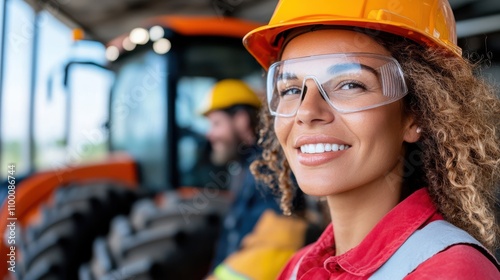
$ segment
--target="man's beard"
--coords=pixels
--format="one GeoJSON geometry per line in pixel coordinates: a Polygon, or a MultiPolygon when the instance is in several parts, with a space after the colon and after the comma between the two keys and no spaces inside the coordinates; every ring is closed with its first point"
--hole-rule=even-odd
{"type": "Polygon", "coordinates": [[[238,146],[237,141],[234,141],[230,143],[224,143],[224,148],[222,149],[213,149],[210,155],[210,158],[213,164],[220,166],[225,165],[230,162],[230,161],[239,159],[238,146]]]}

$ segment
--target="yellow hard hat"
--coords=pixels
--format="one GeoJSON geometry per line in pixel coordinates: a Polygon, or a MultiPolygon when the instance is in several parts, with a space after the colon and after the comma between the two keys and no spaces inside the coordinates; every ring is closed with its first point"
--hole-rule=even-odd
{"type": "Polygon", "coordinates": [[[226,79],[218,82],[212,89],[208,97],[209,98],[207,106],[202,112],[203,115],[206,115],[211,112],[217,110],[222,110],[227,109],[233,106],[240,105],[247,105],[252,106],[256,108],[260,108],[261,104],[260,100],[254,92],[247,84],[240,80],[234,79],[226,79]]]}
{"type": "Polygon", "coordinates": [[[461,57],[461,48],[457,46],[456,25],[452,10],[447,0],[313,0],[307,2],[303,0],[280,0],[268,25],[263,26],[253,30],[244,37],[243,42],[248,50],[265,69],[278,59],[279,50],[282,46],[284,38],[277,36],[284,31],[303,26],[320,25],[348,26],[364,28],[385,32],[408,38],[424,45],[442,48],[461,57]]]}

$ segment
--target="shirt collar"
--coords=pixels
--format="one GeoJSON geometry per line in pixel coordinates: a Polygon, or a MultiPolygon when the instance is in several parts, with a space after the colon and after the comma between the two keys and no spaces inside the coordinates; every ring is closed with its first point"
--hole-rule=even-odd
{"type": "Polygon", "coordinates": [[[406,240],[409,236],[424,225],[437,211],[437,210],[430,197],[426,188],[422,188],[411,195],[401,202],[382,218],[382,219],[370,232],[359,245],[339,256],[331,256],[335,254],[333,229],[332,224],[327,228],[304,258],[303,263],[304,267],[312,267],[314,261],[317,266],[322,266],[327,270],[332,272],[340,267],[348,273],[358,276],[365,276],[370,275],[375,271],[392,256],[395,252],[406,240]]]}

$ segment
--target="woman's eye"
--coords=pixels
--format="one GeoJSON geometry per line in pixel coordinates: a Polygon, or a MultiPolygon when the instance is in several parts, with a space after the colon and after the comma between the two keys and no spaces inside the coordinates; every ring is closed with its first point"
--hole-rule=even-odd
{"type": "Polygon", "coordinates": [[[347,83],[343,83],[340,87],[341,90],[361,89],[366,89],[365,86],[360,83],[354,82],[345,82],[347,83]]]}
{"type": "Polygon", "coordinates": [[[280,91],[280,96],[284,97],[285,96],[296,95],[300,95],[301,93],[301,89],[299,88],[289,88],[280,91]]]}

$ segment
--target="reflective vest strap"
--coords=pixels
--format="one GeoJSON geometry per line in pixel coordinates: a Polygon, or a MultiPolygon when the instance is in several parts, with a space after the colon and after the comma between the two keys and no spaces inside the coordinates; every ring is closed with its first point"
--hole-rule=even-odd
{"type": "Polygon", "coordinates": [[[297,280],[298,272],[298,271],[303,259],[306,254],[304,254],[299,260],[295,266],[289,279],[290,280],[297,280]]]}
{"type": "Polygon", "coordinates": [[[439,220],[430,223],[420,230],[412,234],[403,244],[369,279],[372,280],[397,279],[402,279],[416,269],[419,265],[438,253],[455,244],[463,244],[472,245],[476,247],[484,248],[476,239],[463,230],[444,220],[439,220]]]}
{"type": "Polygon", "coordinates": [[[251,280],[248,277],[237,272],[227,265],[221,264],[215,268],[214,272],[214,276],[215,276],[217,280],[251,280]]]}

